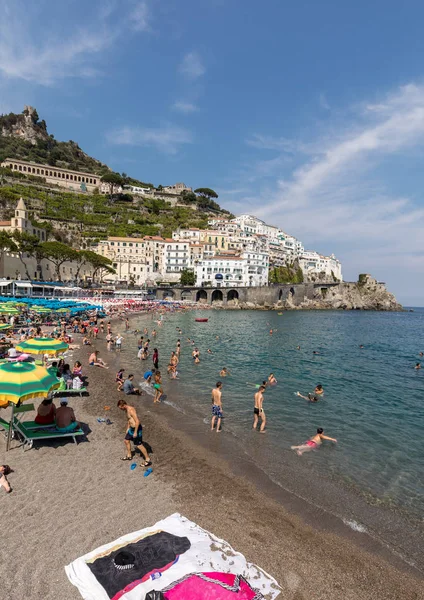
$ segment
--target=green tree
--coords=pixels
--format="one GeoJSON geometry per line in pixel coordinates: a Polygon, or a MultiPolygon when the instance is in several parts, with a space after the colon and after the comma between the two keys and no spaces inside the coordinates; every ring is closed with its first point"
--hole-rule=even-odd
{"type": "Polygon", "coordinates": [[[98,273],[101,282],[103,278],[108,272],[112,274],[116,272],[112,266],[113,262],[109,259],[92,251],[86,251],[85,254],[87,263],[89,263],[92,269],[92,275],[93,281],[98,273]]]}
{"type": "Polygon", "coordinates": [[[0,231],[0,258],[1,260],[6,252],[17,252],[17,247],[12,236],[12,234],[6,231],[0,231]]]}
{"type": "Polygon", "coordinates": [[[181,274],[180,281],[182,285],[192,286],[195,285],[196,277],[196,276],[193,270],[186,269],[182,269],[181,274]]]}
{"type": "Polygon", "coordinates": [[[101,177],[101,181],[109,186],[109,192],[111,197],[114,193],[118,188],[123,185],[124,181],[122,177],[119,173],[110,172],[105,174],[101,177]]]}
{"type": "Polygon", "coordinates": [[[41,245],[44,258],[55,266],[57,281],[61,281],[60,267],[66,262],[68,262],[76,260],[78,255],[77,251],[65,244],[55,241],[41,243],[41,245]]]}
{"type": "Polygon", "coordinates": [[[18,230],[15,230],[12,235],[13,241],[15,245],[17,254],[18,254],[20,260],[24,267],[26,276],[28,280],[32,279],[28,269],[28,264],[26,259],[33,257],[35,257],[40,248],[40,245],[38,237],[18,230]]]}
{"type": "Polygon", "coordinates": [[[197,199],[196,194],[192,192],[187,190],[184,190],[181,195],[183,201],[189,203],[191,202],[195,202],[197,199]]]}
{"type": "Polygon", "coordinates": [[[193,191],[195,192],[195,193],[210,200],[213,198],[218,198],[218,194],[213,190],[209,188],[199,188],[193,191]]]}

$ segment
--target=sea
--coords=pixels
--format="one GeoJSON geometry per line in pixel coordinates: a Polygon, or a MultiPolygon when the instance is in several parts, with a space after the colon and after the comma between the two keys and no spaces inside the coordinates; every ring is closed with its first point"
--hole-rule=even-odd
{"type": "MultiPolygon", "coordinates": [[[[152,347],[158,347],[167,405],[176,425],[187,428],[187,435],[199,436],[248,475],[259,472],[283,492],[339,520],[346,526],[382,544],[411,565],[423,570],[424,460],[424,359],[421,371],[414,368],[424,350],[424,308],[402,312],[328,311],[246,311],[200,310],[164,314],[162,326],[140,318],[139,330],[147,326],[152,347]],[[278,384],[266,389],[264,405],[267,417],[267,435],[254,432],[252,427],[255,386],[267,378],[273,372],[278,384]],[[224,413],[222,434],[210,433],[211,390],[220,379],[223,383],[222,394],[224,413]],[[338,443],[326,442],[317,450],[298,457],[291,447],[310,438],[319,426],[338,443]],[[166,374],[166,367],[179,337],[182,347],[178,380],[170,380],[166,374]],[[325,393],[318,403],[309,402],[295,395],[298,391],[305,396],[321,383],[325,393]],[[201,364],[194,364],[191,354],[194,346],[200,349],[201,364]],[[222,379],[219,373],[224,366],[230,375],[222,379]],[[150,336],[153,326],[158,333],[156,340],[150,336]],[[208,318],[207,322],[196,322],[195,318],[208,318]]],[[[130,365],[140,382],[144,368],[151,367],[151,361],[137,361],[137,336],[127,335],[123,349],[123,362],[130,365]]]]}

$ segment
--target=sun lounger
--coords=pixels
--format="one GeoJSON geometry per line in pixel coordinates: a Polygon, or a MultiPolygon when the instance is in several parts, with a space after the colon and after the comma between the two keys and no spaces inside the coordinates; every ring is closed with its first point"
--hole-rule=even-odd
{"type": "Polygon", "coordinates": [[[86,387],[83,387],[79,389],[72,389],[74,388],[66,389],[62,390],[58,389],[53,392],[53,396],[63,395],[67,394],[74,395],[79,395],[81,398],[84,392],[88,394],[88,391],[86,387]]]}
{"type": "Polygon", "coordinates": [[[82,429],[78,429],[72,432],[64,433],[57,431],[54,425],[48,428],[38,429],[32,429],[27,427],[25,423],[18,422],[14,426],[15,430],[23,437],[23,449],[25,452],[25,446],[31,449],[33,445],[34,441],[40,441],[48,439],[72,438],[75,444],[77,444],[76,438],[85,435],[82,429]]]}
{"type": "MultiPolygon", "coordinates": [[[[14,407],[14,423],[20,421],[20,418],[16,415],[21,415],[28,412],[36,410],[33,404],[24,404],[18,407],[14,407]]],[[[10,422],[0,418],[0,430],[2,430],[6,438],[10,428],[10,422]]],[[[14,437],[13,432],[12,433],[12,437],[14,437]]]]}

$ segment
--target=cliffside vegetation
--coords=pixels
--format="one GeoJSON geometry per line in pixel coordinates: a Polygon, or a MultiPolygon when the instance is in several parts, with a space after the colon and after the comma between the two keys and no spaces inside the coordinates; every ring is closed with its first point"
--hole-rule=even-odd
{"type": "Polygon", "coordinates": [[[302,270],[299,265],[297,261],[291,264],[284,267],[275,267],[270,269],[269,274],[269,282],[282,284],[287,283],[303,283],[304,279],[302,270]]]}

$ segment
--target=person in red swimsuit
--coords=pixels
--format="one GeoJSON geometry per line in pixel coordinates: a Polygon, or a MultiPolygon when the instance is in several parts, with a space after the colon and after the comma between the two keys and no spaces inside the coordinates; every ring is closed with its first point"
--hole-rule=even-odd
{"type": "Polygon", "coordinates": [[[38,408],[37,414],[35,418],[35,422],[40,425],[47,425],[55,423],[56,412],[56,408],[53,403],[52,399],[46,398],[41,403],[38,408]]]}
{"type": "Polygon", "coordinates": [[[303,444],[298,446],[291,446],[291,450],[296,450],[296,452],[300,457],[304,453],[318,448],[322,444],[322,440],[327,440],[332,442],[337,443],[336,439],[324,435],[324,431],[322,427],[317,429],[317,434],[312,437],[307,441],[303,444]]]}

